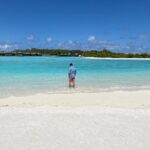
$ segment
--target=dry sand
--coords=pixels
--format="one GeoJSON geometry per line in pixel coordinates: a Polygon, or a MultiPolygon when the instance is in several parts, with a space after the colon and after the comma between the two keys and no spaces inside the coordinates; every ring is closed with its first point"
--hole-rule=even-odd
{"type": "Polygon", "coordinates": [[[118,91],[110,92],[90,93],[80,93],[60,94],[39,94],[31,96],[19,97],[11,97],[3,99],[0,99],[0,107],[6,106],[25,107],[49,106],[52,107],[52,106],[57,107],[61,106],[62,107],[72,107],[91,106],[108,107],[112,107],[131,108],[150,108],[150,93],[149,89],[144,91],[118,91]]]}
{"type": "Polygon", "coordinates": [[[0,150],[150,150],[150,91],[135,91],[131,92],[123,91],[117,92],[93,93],[55,94],[40,94],[32,96],[22,97],[12,97],[5,99],[0,99],[0,150]]]}

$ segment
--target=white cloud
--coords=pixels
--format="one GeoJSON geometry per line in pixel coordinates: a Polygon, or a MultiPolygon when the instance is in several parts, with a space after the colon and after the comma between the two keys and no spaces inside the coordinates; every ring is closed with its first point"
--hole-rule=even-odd
{"type": "Polygon", "coordinates": [[[0,46],[0,50],[13,50],[17,48],[17,44],[5,43],[1,43],[0,46]]]}
{"type": "Polygon", "coordinates": [[[87,41],[89,42],[74,41],[70,40],[62,42],[54,43],[56,44],[52,46],[55,50],[55,48],[64,49],[71,49],[76,50],[74,49],[87,50],[100,50],[107,49],[115,52],[119,52],[134,53],[140,53],[144,52],[146,53],[150,53],[150,49],[149,47],[145,47],[142,45],[137,45],[134,43],[130,44],[132,43],[122,44],[111,41],[99,40],[95,39],[97,40],[95,40],[91,42],[87,41]]]}
{"type": "Polygon", "coordinates": [[[12,47],[10,46],[12,45],[6,44],[0,44],[0,49],[4,49],[4,50],[12,47]]]}
{"type": "Polygon", "coordinates": [[[145,35],[144,34],[140,35],[136,38],[143,40],[150,40],[150,36],[149,35],[145,35]]]}
{"type": "MultiPolygon", "coordinates": [[[[97,38],[94,36],[89,36],[87,41],[86,39],[81,41],[77,40],[71,40],[63,41],[53,42],[53,39],[50,37],[46,38],[47,42],[45,41],[40,40],[37,42],[36,42],[38,39],[34,37],[36,36],[31,35],[27,37],[26,36],[27,41],[18,42],[16,43],[4,42],[0,42],[0,50],[8,50],[21,49],[34,48],[32,47],[39,48],[43,48],[62,49],[68,49],[73,50],[77,49],[84,50],[98,50],[107,49],[116,52],[136,53],[150,53],[150,45],[146,45],[142,43],[131,40],[131,42],[127,43],[119,43],[114,41],[104,40],[95,39],[97,38]],[[28,42],[29,41],[31,42],[28,42]]],[[[146,35],[141,35],[137,37],[139,38],[138,39],[144,40],[148,40],[150,36],[146,35]]]]}
{"type": "Polygon", "coordinates": [[[68,43],[69,44],[73,44],[73,41],[69,40],[68,43]]]}
{"type": "Polygon", "coordinates": [[[114,43],[110,41],[95,40],[91,42],[85,42],[75,41],[70,40],[66,41],[57,43],[56,44],[54,47],[54,48],[67,49],[73,49],[88,50],[100,50],[104,49],[113,50],[118,50],[122,49],[121,45],[114,43]]]}
{"type": "Polygon", "coordinates": [[[113,49],[118,48],[121,46],[118,44],[114,43],[110,41],[99,40],[95,40],[91,42],[88,42],[86,45],[86,49],[91,50],[99,50],[104,49],[115,50],[113,49]]]}
{"type": "Polygon", "coordinates": [[[30,35],[25,38],[29,41],[35,41],[36,38],[32,35],[30,35]]]}
{"type": "Polygon", "coordinates": [[[51,43],[52,42],[52,38],[50,37],[48,37],[47,40],[48,43],[51,43]]]}
{"type": "Polygon", "coordinates": [[[54,48],[67,49],[83,49],[83,46],[81,42],[77,41],[67,40],[69,41],[60,42],[56,44],[54,48]]]}
{"type": "Polygon", "coordinates": [[[134,37],[131,38],[137,40],[150,41],[150,35],[145,34],[142,34],[138,35],[134,37]]]}
{"type": "Polygon", "coordinates": [[[96,40],[96,37],[92,35],[93,36],[89,36],[88,38],[88,42],[89,40],[91,42],[96,40]]]}

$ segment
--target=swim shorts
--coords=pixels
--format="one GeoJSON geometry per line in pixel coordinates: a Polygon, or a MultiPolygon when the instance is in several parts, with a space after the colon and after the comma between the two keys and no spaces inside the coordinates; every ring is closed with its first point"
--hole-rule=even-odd
{"type": "Polygon", "coordinates": [[[69,82],[74,82],[75,80],[75,78],[69,78],[69,82]]]}

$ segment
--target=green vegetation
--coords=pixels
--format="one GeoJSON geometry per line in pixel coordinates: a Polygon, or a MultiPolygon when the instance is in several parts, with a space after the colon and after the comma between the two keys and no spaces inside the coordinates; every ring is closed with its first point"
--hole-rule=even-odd
{"type": "Polygon", "coordinates": [[[105,50],[105,49],[101,51],[87,51],[83,52],[82,56],[89,57],[103,57],[118,58],[150,58],[150,54],[140,53],[133,54],[131,53],[126,54],[128,53],[120,53],[112,52],[108,50],[105,50]]]}
{"type": "Polygon", "coordinates": [[[112,52],[108,50],[105,49],[100,51],[92,50],[88,51],[76,50],[72,50],[56,49],[41,49],[31,48],[33,49],[20,50],[16,50],[9,52],[0,52],[0,56],[74,56],[79,57],[77,56],[86,57],[102,57],[119,58],[150,58],[150,54],[142,53],[137,53],[135,54],[131,53],[125,54],[127,53],[122,53],[112,52]]]}
{"type": "Polygon", "coordinates": [[[43,55],[46,56],[78,56],[82,54],[83,52],[80,50],[71,50],[57,49],[41,49],[31,48],[33,49],[21,50],[16,50],[12,52],[19,53],[23,53],[28,54],[26,53],[30,54],[28,53],[33,54],[39,54],[43,56],[43,55]]]}

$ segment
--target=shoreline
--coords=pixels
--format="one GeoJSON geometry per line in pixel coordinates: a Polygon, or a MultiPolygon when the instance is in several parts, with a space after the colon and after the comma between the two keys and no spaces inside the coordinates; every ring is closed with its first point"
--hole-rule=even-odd
{"type": "Polygon", "coordinates": [[[140,57],[142,58],[138,57],[134,57],[130,58],[126,57],[96,57],[90,56],[92,57],[88,56],[90,57],[82,56],[61,56],[57,55],[59,56],[55,55],[40,55],[37,54],[33,55],[13,55],[15,56],[11,55],[13,56],[8,55],[4,56],[0,55],[0,57],[61,57],[59,58],[64,57],[68,57],[73,58],[71,57],[80,58],[94,59],[107,60],[150,60],[150,58],[146,58],[142,57],[144,58],[140,57]]]}
{"type": "Polygon", "coordinates": [[[114,91],[108,92],[88,93],[65,93],[43,94],[39,94],[27,96],[16,97],[12,96],[7,98],[1,98],[0,101],[0,107],[41,107],[45,106],[50,107],[69,107],[73,108],[86,107],[95,107],[122,108],[150,108],[150,90],[142,90],[137,91],[114,91]]]}
{"type": "Polygon", "coordinates": [[[79,58],[92,59],[106,60],[150,60],[150,58],[137,58],[139,57],[135,58],[124,58],[110,57],[85,57],[83,56],[79,58]]]}

